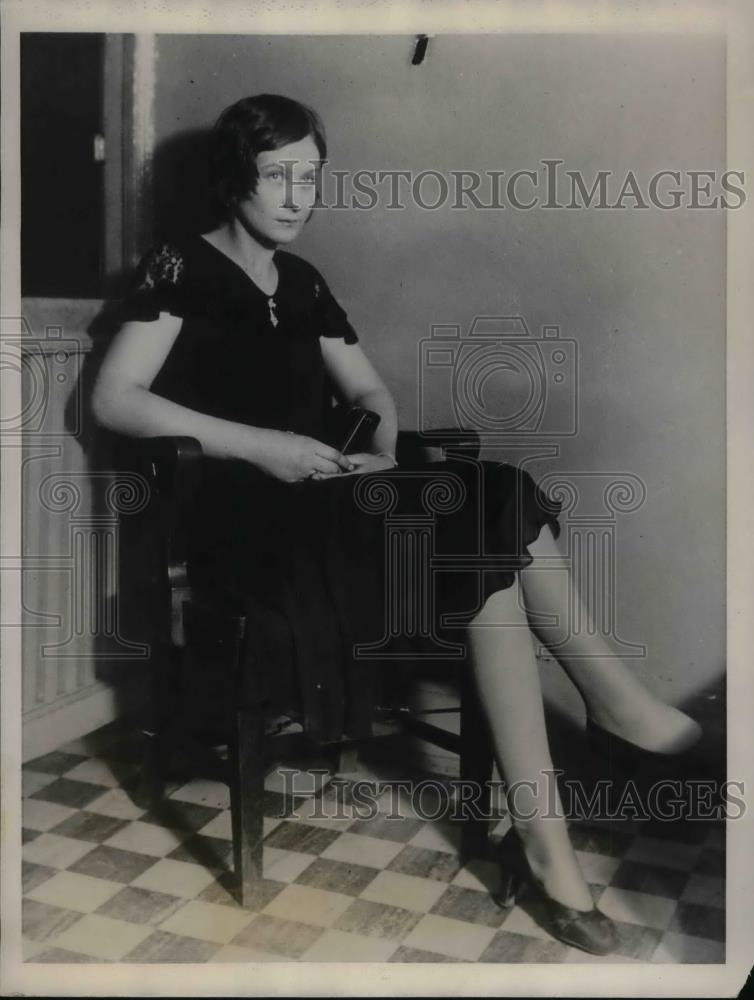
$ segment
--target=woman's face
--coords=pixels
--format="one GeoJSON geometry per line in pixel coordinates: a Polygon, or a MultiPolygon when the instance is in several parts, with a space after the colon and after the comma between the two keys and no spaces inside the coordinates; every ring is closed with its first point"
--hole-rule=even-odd
{"type": "Polygon", "coordinates": [[[240,222],[253,237],[265,247],[291,243],[298,235],[311,213],[316,197],[317,165],[319,161],[319,152],[312,138],[307,137],[274,150],[258,154],[256,163],[258,174],[256,191],[238,203],[236,214],[240,222]]]}

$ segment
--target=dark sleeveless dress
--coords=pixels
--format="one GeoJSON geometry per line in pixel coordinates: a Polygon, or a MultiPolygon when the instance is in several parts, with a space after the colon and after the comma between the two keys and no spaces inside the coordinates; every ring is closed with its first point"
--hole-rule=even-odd
{"type": "MultiPolygon", "coordinates": [[[[502,463],[458,459],[322,480],[283,483],[244,461],[204,458],[190,553],[192,579],[240,606],[249,616],[249,639],[244,684],[245,695],[267,699],[280,707],[301,706],[310,734],[322,740],[369,733],[375,665],[430,659],[462,663],[468,654],[465,626],[492,592],[511,586],[515,570],[532,562],[526,547],[548,522],[557,537],[559,504],[542,493],[527,472],[502,463]]],[[[358,337],[318,270],[299,257],[279,250],[274,256],[280,280],[272,302],[239,266],[199,235],[155,246],[140,262],[132,292],[123,303],[123,320],[154,321],[162,310],[184,319],[181,330],[151,388],[155,393],[195,410],[248,425],[289,430],[325,441],[331,393],[318,338],[337,337],[356,344],[358,337]]]]}

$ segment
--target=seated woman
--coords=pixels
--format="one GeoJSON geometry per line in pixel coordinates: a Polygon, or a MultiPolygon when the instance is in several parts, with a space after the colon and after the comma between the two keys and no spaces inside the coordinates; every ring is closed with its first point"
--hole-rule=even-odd
{"type": "MultiPolygon", "coordinates": [[[[295,665],[276,663],[274,634],[269,632],[264,658],[270,690],[299,684],[314,732],[344,731],[343,704],[353,704],[370,661],[354,664],[353,645],[379,633],[384,613],[378,564],[384,550],[384,526],[357,501],[354,487],[361,476],[388,477],[399,492],[411,491],[411,476],[396,467],[397,411],[388,389],[358,343],[358,337],[317,269],[284,250],[300,234],[316,203],[319,168],[327,153],[322,123],[312,110],[283,96],[261,95],[239,101],[222,114],[212,134],[211,166],[219,223],[212,231],[157,246],[143,259],[133,293],[124,304],[125,320],[103,362],[93,394],[94,417],[107,428],[132,436],[185,435],[198,439],[206,456],[191,556],[195,574],[244,598],[259,617],[252,632],[264,636],[265,608],[281,609],[294,637],[295,665]],[[376,411],[382,417],[369,451],[343,455],[323,438],[331,385],[346,400],[376,411]]],[[[468,510],[482,510],[490,552],[511,557],[512,569],[485,574],[483,600],[465,632],[468,656],[460,669],[472,669],[488,719],[500,774],[519,789],[513,820],[518,848],[515,868],[543,894],[553,933],[571,946],[607,954],[615,945],[614,925],[594,907],[559,808],[554,817],[546,774],[552,771],[537,663],[528,618],[556,615],[565,621],[573,598],[556,542],[558,521],[528,474],[504,464],[447,462],[471,493],[470,502],[446,519],[446,539],[470,532],[468,510]],[[548,574],[531,566],[540,556],[560,570],[548,574]]],[[[677,754],[697,741],[699,726],[646,690],[598,636],[581,633],[558,658],[583,696],[592,733],[653,754],[677,754]]],[[[536,630],[547,643],[547,627],[536,630]]]]}

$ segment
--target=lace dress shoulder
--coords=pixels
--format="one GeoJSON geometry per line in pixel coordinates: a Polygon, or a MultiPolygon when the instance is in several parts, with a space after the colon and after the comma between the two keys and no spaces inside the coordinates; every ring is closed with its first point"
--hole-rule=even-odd
{"type": "Polygon", "coordinates": [[[175,244],[164,242],[153,246],[142,258],[135,272],[132,288],[122,303],[123,320],[153,321],[158,319],[161,312],[166,312],[179,317],[185,316],[185,277],[186,267],[183,253],[175,244]]]}

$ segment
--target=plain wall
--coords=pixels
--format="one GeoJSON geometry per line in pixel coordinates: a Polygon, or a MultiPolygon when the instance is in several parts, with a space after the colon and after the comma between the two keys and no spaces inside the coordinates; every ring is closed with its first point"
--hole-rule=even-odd
{"type": "MultiPolygon", "coordinates": [[[[534,211],[454,209],[389,211],[380,205],[373,212],[332,210],[313,219],[295,250],[317,265],[347,310],[366,350],[396,395],[402,427],[417,427],[417,345],[434,324],[457,323],[466,328],[476,314],[522,315],[535,336],[543,324],[554,324],[579,344],[579,433],[561,442],[559,456],[535,464],[536,473],[579,471],[630,473],[642,479],[648,495],[641,509],[617,518],[616,566],[617,628],[622,638],[647,645],[647,658],[635,667],[659,690],[678,703],[722,675],[725,656],[725,440],[724,213],[710,210],[534,211]]],[[[183,142],[213,122],[223,107],[246,95],[264,91],[285,94],[317,107],[327,126],[331,166],[337,169],[534,170],[543,158],[562,158],[565,169],[582,169],[588,182],[599,169],[615,171],[613,198],[629,168],[645,184],[657,169],[724,169],[725,50],[722,39],[701,37],[451,36],[432,38],[424,64],[411,67],[412,37],[158,36],[155,111],[157,197],[186,190],[174,173],[183,142]]],[[[430,400],[429,419],[434,427],[452,422],[450,396],[438,391],[430,400]]],[[[200,219],[199,203],[180,198],[181,223],[200,219]]],[[[163,211],[163,222],[178,218],[174,207],[163,211]]],[[[506,459],[504,446],[486,456],[506,459]]]]}

